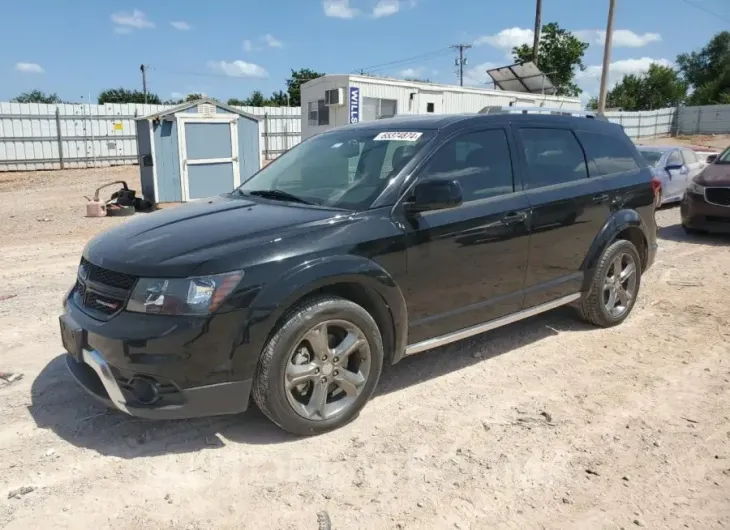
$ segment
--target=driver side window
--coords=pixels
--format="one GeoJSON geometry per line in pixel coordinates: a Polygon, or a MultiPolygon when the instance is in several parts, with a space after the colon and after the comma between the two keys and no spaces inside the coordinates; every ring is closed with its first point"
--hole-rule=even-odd
{"type": "Polygon", "coordinates": [[[437,150],[425,167],[422,174],[428,179],[455,179],[461,184],[464,202],[475,201],[514,192],[513,172],[508,141],[505,131],[501,129],[493,129],[468,133],[451,139],[437,150]]]}

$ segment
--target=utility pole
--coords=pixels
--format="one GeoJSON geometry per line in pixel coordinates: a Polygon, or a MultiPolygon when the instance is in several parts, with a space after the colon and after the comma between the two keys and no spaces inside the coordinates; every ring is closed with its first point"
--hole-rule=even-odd
{"type": "Polygon", "coordinates": [[[456,66],[459,67],[459,74],[460,86],[463,86],[463,71],[464,67],[467,63],[467,58],[464,57],[464,51],[471,48],[471,45],[463,44],[457,44],[450,47],[459,51],[459,57],[455,61],[456,66]]]}
{"type": "Polygon", "coordinates": [[[142,76],[142,80],[144,99],[144,103],[147,104],[147,93],[146,72],[146,67],[143,63],[140,67],[140,69],[142,76]]]}
{"type": "Polygon", "coordinates": [[[609,9],[606,32],[601,79],[597,113],[601,115],[605,113],[607,85],[611,58],[612,38],[614,20],[615,0],[609,0],[609,9]]]}
{"type": "Polygon", "coordinates": [[[539,45],[541,30],[541,16],[542,0],[536,0],[535,22],[534,27],[533,55],[533,61],[535,65],[538,65],[539,49],[539,45]]]}

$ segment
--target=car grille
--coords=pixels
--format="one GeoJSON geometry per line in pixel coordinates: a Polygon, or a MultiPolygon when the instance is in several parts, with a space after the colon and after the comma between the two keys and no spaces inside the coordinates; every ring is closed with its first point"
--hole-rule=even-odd
{"type": "Polygon", "coordinates": [[[82,258],[79,266],[77,283],[74,292],[74,302],[85,312],[96,319],[105,320],[110,318],[122,310],[137,279],[136,276],[116,272],[97,266],[82,258]]]}
{"type": "Polygon", "coordinates": [[[138,278],[131,275],[120,273],[103,268],[90,263],[86,259],[82,258],[79,268],[79,275],[84,277],[90,281],[96,282],[113,287],[121,289],[130,290],[138,278]]]}
{"type": "Polygon", "coordinates": [[[723,206],[730,206],[730,187],[707,187],[705,190],[705,198],[707,202],[713,204],[723,206]]]}

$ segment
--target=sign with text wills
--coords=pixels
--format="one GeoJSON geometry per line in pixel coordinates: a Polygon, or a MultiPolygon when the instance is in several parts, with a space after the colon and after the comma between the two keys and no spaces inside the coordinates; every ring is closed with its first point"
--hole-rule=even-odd
{"type": "Polygon", "coordinates": [[[349,123],[358,123],[360,119],[360,91],[359,87],[351,86],[349,88],[349,123]]]}

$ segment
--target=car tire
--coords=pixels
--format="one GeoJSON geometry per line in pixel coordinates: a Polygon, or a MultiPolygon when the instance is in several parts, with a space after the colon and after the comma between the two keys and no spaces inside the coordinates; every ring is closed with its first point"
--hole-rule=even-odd
{"type": "Polygon", "coordinates": [[[580,302],[579,309],[582,317],[591,324],[604,328],[614,326],[624,321],[630,314],[635,304],[640,289],[642,268],[639,254],[634,244],[626,240],[616,240],[604,250],[596,268],[592,282],[588,291],[580,302]],[[617,266],[621,271],[617,280],[615,276],[617,266]],[[633,273],[628,272],[629,263],[633,265],[633,273]],[[621,281],[625,272],[625,280],[621,281]],[[630,296],[627,300],[626,293],[630,296]]]}
{"type": "Polygon", "coordinates": [[[252,390],[254,401],[262,412],[279,427],[298,436],[316,435],[336,429],[352,421],[359,413],[373,394],[381,374],[384,356],[382,337],[375,320],[365,309],[349,300],[333,296],[316,296],[303,301],[288,312],[267,343],[258,362],[252,390]],[[347,339],[352,344],[363,344],[351,354],[345,354],[347,339]],[[295,386],[293,379],[299,380],[305,376],[309,379],[295,386]],[[318,341],[323,336],[327,337],[327,344],[318,341]],[[338,349],[344,353],[341,360],[337,356],[338,349]],[[329,352],[329,357],[316,353],[321,351],[329,352]],[[353,376],[357,378],[358,387],[352,384],[353,376]],[[324,401],[315,399],[324,393],[324,401]],[[347,366],[355,366],[356,374],[347,366]],[[289,370],[300,370],[292,375],[289,370]],[[347,386],[338,386],[338,380],[347,386]],[[344,335],[340,344],[335,343],[344,335]]]}

